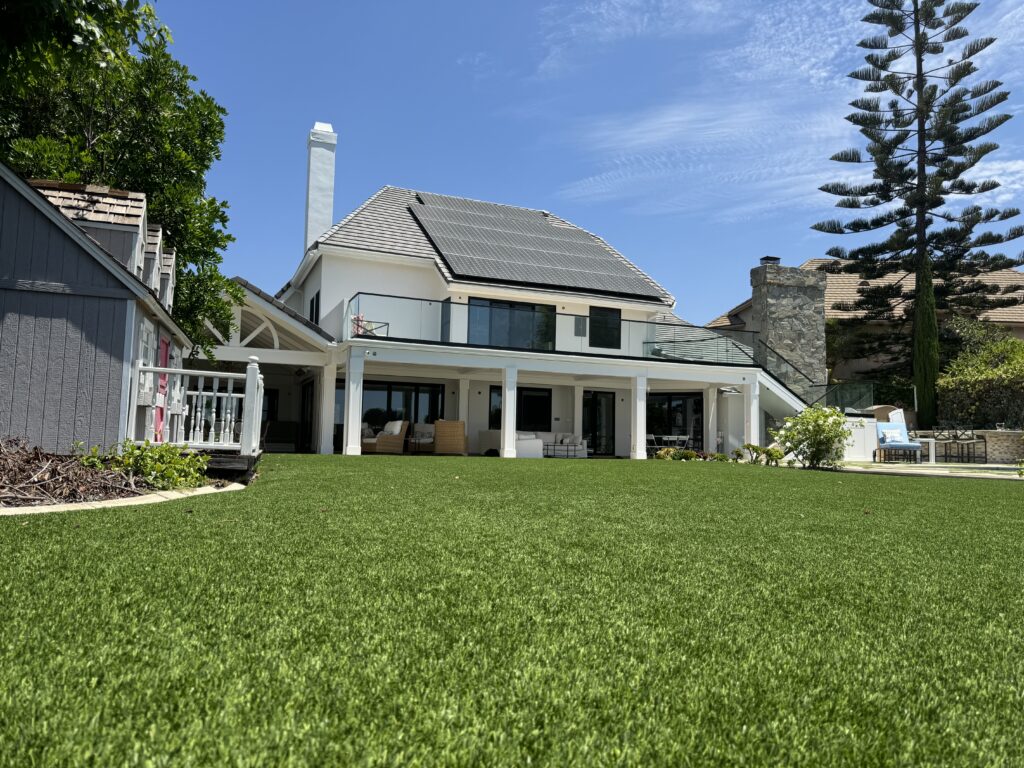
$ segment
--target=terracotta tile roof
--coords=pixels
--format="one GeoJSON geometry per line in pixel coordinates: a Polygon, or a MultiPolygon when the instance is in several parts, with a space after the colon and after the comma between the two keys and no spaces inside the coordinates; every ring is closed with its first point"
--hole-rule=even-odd
{"type": "Polygon", "coordinates": [[[146,196],[142,193],[119,190],[104,186],[75,184],[46,180],[30,180],[27,182],[40,192],[59,210],[72,221],[85,220],[92,222],[139,226],[145,215],[146,207],[146,196]]]}
{"type": "MultiPolygon", "coordinates": [[[[847,319],[863,316],[863,312],[835,309],[835,304],[854,302],[859,298],[859,289],[863,281],[859,275],[850,273],[829,273],[827,277],[826,292],[826,318],[847,319]]],[[[992,309],[982,313],[981,318],[993,322],[1004,324],[1024,324],[1024,304],[1018,303],[1017,305],[992,309]]],[[[991,272],[985,276],[983,282],[1003,288],[1018,286],[1024,289],[1024,273],[1013,269],[991,272]]],[[[898,272],[868,282],[873,285],[887,285],[899,282],[908,290],[913,290],[915,283],[915,275],[907,272],[898,272]]],[[[822,265],[832,263],[833,259],[819,258],[809,260],[800,266],[801,269],[819,269],[822,265]]],[[[1024,290],[1018,295],[1024,301],[1024,290]]]]}
{"type": "MultiPolygon", "coordinates": [[[[825,304],[826,319],[851,319],[863,316],[863,312],[836,309],[835,304],[852,303],[858,299],[862,278],[854,273],[827,273],[825,304]]],[[[995,308],[982,313],[982,319],[1005,325],[1024,325],[1024,303],[1019,303],[1014,306],[995,308]]],[[[1024,301],[1024,272],[1011,269],[990,273],[984,277],[984,282],[1002,287],[1022,286],[1020,297],[1024,301]]],[[[752,303],[748,300],[709,322],[708,327],[728,327],[736,325],[731,318],[749,308],[752,303]]],[[[875,285],[883,285],[900,282],[912,290],[915,284],[915,275],[900,271],[869,282],[875,285]]],[[[825,264],[833,263],[833,259],[815,258],[800,264],[800,269],[815,270],[825,264]]]]}

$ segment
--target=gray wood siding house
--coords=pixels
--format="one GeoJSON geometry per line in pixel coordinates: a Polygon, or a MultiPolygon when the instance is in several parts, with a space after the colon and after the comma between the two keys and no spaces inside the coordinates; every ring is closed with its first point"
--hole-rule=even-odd
{"type": "Polygon", "coordinates": [[[132,216],[123,222],[103,221],[102,204],[83,211],[79,221],[71,221],[64,208],[0,163],[0,437],[21,437],[49,452],[70,453],[75,442],[106,447],[124,440],[127,433],[133,362],[148,357],[147,364],[156,364],[156,351],[162,345],[179,361],[190,342],[169,315],[170,297],[162,304],[159,296],[160,276],[158,268],[154,285],[142,281],[146,240],[144,197],[141,217],[132,216]]]}

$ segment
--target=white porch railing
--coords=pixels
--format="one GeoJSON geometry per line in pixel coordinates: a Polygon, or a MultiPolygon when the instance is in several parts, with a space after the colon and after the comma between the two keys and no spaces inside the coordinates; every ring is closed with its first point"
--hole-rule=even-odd
{"type": "Polygon", "coordinates": [[[129,414],[128,435],[137,442],[172,443],[199,450],[218,450],[250,455],[258,455],[260,448],[263,390],[263,380],[256,357],[250,357],[245,373],[231,373],[182,369],[136,364],[129,414]]]}

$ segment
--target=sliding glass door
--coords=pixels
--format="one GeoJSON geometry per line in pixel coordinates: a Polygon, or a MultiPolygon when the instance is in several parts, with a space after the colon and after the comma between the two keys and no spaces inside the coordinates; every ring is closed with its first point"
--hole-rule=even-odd
{"type": "Polygon", "coordinates": [[[599,456],[613,456],[615,452],[615,393],[584,390],[583,397],[582,435],[587,441],[589,454],[599,456]]]}
{"type": "Polygon", "coordinates": [[[662,393],[648,393],[647,408],[647,433],[657,437],[666,436],[680,437],[685,436],[689,438],[688,445],[695,450],[703,450],[703,393],[662,393]]]}

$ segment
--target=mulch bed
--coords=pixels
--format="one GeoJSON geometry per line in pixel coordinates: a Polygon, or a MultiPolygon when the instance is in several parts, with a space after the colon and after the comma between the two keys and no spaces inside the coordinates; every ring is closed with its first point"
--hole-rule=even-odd
{"type": "Polygon", "coordinates": [[[136,496],[146,492],[146,488],[136,488],[134,481],[123,473],[113,470],[88,468],[78,458],[45,453],[37,448],[29,448],[24,439],[4,438],[0,440],[0,507],[29,506],[106,500],[136,496]]]}

